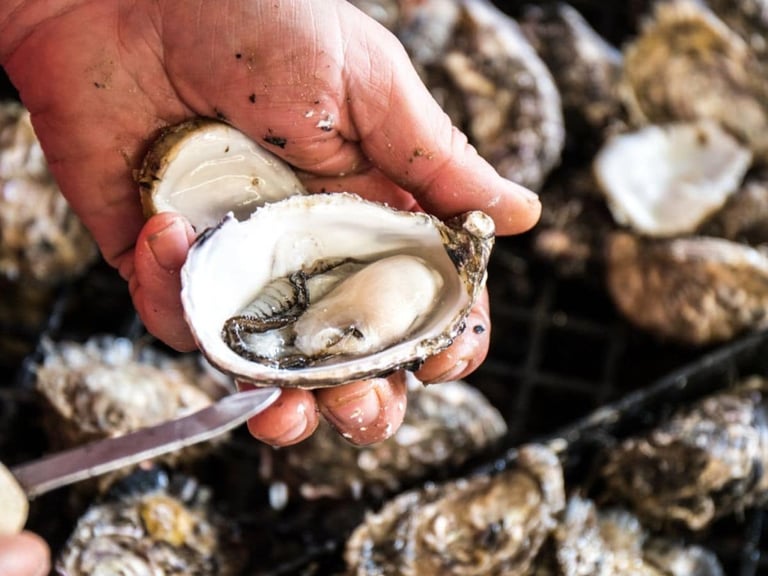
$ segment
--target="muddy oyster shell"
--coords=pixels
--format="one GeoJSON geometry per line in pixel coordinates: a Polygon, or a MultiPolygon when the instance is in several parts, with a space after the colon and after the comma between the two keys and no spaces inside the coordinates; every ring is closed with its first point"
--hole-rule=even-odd
{"type": "Polygon", "coordinates": [[[768,388],[766,380],[757,376],[746,379],[733,389],[710,395],[677,412],[644,435],[628,438],[609,452],[602,473],[610,493],[629,504],[637,514],[647,521],[659,524],[679,523],[693,530],[703,529],[715,519],[727,514],[742,512],[745,508],[764,503],[768,493],[768,454],[765,395],[768,388]]]}
{"type": "Polygon", "coordinates": [[[98,254],[95,242],[70,208],[50,173],[43,153],[32,126],[29,113],[20,103],[9,101],[0,104],[0,278],[49,286],[75,277],[96,261],[98,254]]]}
{"type": "Polygon", "coordinates": [[[634,324],[663,337],[694,344],[708,343],[726,340],[748,329],[755,329],[768,323],[768,257],[764,252],[746,245],[722,239],[698,236],[652,240],[625,233],[614,233],[607,240],[606,262],[607,288],[617,307],[634,324]]]}
{"type": "Polygon", "coordinates": [[[198,355],[187,355],[177,358],[169,356],[150,346],[141,346],[128,339],[106,335],[93,337],[83,343],[72,341],[44,342],[44,356],[40,365],[35,368],[36,387],[47,409],[48,415],[46,422],[51,432],[51,441],[58,447],[66,447],[102,438],[118,436],[148,426],[154,425],[206,407],[228,390],[204,371],[200,365],[198,355]]]}
{"type": "Polygon", "coordinates": [[[560,96],[550,72],[522,33],[516,21],[485,0],[430,0],[405,2],[401,10],[402,15],[394,31],[405,47],[424,82],[456,126],[462,129],[479,152],[504,176],[534,190],[539,188],[551,170],[559,163],[565,135],[560,96]]]}
{"type": "Polygon", "coordinates": [[[660,537],[651,537],[635,515],[624,509],[612,507],[605,509],[598,508],[592,500],[575,494],[570,498],[554,532],[550,547],[540,558],[533,576],[612,576],[621,575],[644,576],[723,576],[724,572],[715,554],[702,547],[660,537]]]}
{"type": "Polygon", "coordinates": [[[535,557],[555,526],[557,516],[565,505],[562,469],[555,454],[544,445],[527,445],[520,448],[517,462],[513,467],[492,476],[479,476],[436,485],[430,485],[421,490],[406,492],[387,502],[380,511],[368,515],[347,541],[345,556],[350,575],[414,575],[429,574],[494,575],[520,576],[528,574],[535,557]]]}
{"type": "Polygon", "coordinates": [[[655,236],[670,236],[694,231],[704,220],[723,206],[730,195],[737,190],[752,161],[752,153],[711,120],[698,122],[647,126],[632,132],[623,133],[608,140],[595,157],[593,165],[597,180],[604,192],[615,221],[643,234],[655,236]]]}
{"type": "Polygon", "coordinates": [[[622,93],[630,111],[639,123],[660,123],[707,118],[718,122],[745,142],[762,162],[768,157],[768,77],[745,41],[733,31],[702,3],[693,0],[656,3],[653,18],[647,22],[639,36],[625,46],[624,53],[625,60],[622,93]]]}
{"type": "Polygon", "coordinates": [[[55,562],[56,573],[72,576],[120,575],[143,576],[173,575],[218,576],[233,576],[241,573],[247,559],[247,552],[232,524],[213,510],[210,491],[190,477],[178,475],[169,477],[164,471],[154,469],[147,471],[138,471],[113,488],[108,498],[89,507],[80,519],[55,562]]]}
{"type": "Polygon", "coordinates": [[[216,225],[230,212],[240,219],[247,218],[256,207],[294,194],[306,193],[291,167],[285,162],[228,124],[208,118],[195,118],[166,128],[156,140],[144,160],[138,179],[145,214],[150,215],[158,212],[171,211],[183,214],[198,232],[216,225]]]}
{"type": "Polygon", "coordinates": [[[215,368],[258,384],[277,384],[290,387],[321,387],[384,374],[403,367],[412,367],[449,345],[463,327],[465,318],[485,283],[487,262],[493,242],[494,222],[482,212],[471,212],[446,223],[424,213],[401,212],[347,193],[296,196],[258,208],[249,219],[239,223],[233,216],[199,237],[190,250],[182,272],[182,298],[186,319],[201,350],[215,368]]]}
{"type": "Polygon", "coordinates": [[[324,422],[312,436],[298,445],[279,449],[264,446],[261,468],[264,479],[274,486],[287,486],[308,499],[371,495],[378,497],[393,493],[416,480],[452,470],[492,445],[506,433],[507,427],[501,415],[477,389],[462,381],[447,382],[426,386],[414,379],[409,379],[408,406],[403,423],[394,435],[373,445],[362,447],[351,444],[324,422]]]}

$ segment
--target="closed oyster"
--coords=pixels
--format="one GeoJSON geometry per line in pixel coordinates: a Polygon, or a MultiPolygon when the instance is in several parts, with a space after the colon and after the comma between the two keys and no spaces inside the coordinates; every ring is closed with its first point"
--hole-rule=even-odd
{"type": "Polygon", "coordinates": [[[551,72],[561,97],[565,120],[568,151],[581,156],[586,151],[590,152],[608,136],[624,128],[626,121],[619,90],[623,61],[621,52],[599,35],[576,9],[565,3],[557,2],[552,4],[532,5],[525,8],[519,21],[523,32],[551,72]]]}
{"type": "Polygon", "coordinates": [[[302,496],[309,499],[324,497],[338,498],[351,494],[356,497],[366,494],[380,497],[394,492],[416,480],[453,470],[497,441],[506,433],[506,425],[501,415],[478,390],[465,382],[457,381],[424,386],[414,378],[409,380],[408,406],[403,423],[394,435],[371,446],[360,447],[346,441],[325,423],[309,438],[298,445],[277,450],[265,446],[262,470],[266,481],[297,489],[302,496]]]}
{"type": "Polygon", "coordinates": [[[639,36],[624,47],[624,97],[631,111],[639,122],[654,124],[707,118],[718,122],[745,142],[761,161],[768,159],[768,79],[748,45],[703,4],[694,0],[679,0],[657,3],[652,20],[646,24],[639,36]]]}
{"type": "Polygon", "coordinates": [[[705,548],[659,537],[651,537],[634,514],[619,508],[599,509],[592,500],[574,494],[569,498],[564,513],[555,530],[552,544],[553,554],[545,553],[540,559],[534,572],[535,576],[722,576],[724,572],[716,556],[705,548]]]}
{"type": "Polygon", "coordinates": [[[715,123],[710,121],[649,126],[613,137],[601,148],[593,163],[596,178],[606,195],[607,201],[615,220],[642,234],[656,236],[669,236],[692,232],[709,216],[721,208],[727,200],[739,187],[752,159],[752,154],[715,123]]]}
{"type": "Polygon", "coordinates": [[[565,507],[562,470],[555,454],[543,445],[527,445],[521,447],[515,466],[492,476],[479,476],[426,487],[420,490],[403,493],[387,503],[378,513],[368,515],[347,541],[345,556],[351,575],[419,575],[423,574],[498,575],[514,576],[527,574],[541,547],[555,526],[555,517],[565,507]]]}
{"type": "Polygon", "coordinates": [[[222,122],[205,118],[196,118],[166,128],[155,141],[145,158],[138,179],[145,214],[150,215],[157,212],[170,211],[183,214],[198,232],[216,225],[231,211],[239,219],[247,218],[256,207],[295,194],[307,193],[291,167],[281,159],[257,144],[236,129],[222,122]]]}
{"type": "Polygon", "coordinates": [[[159,470],[138,471],[123,480],[104,501],[92,505],[79,520],[63,549],[55,560],[55,573],[68,576],[122,575],[141,576],[175,575],[216,576],[230,576],[240,574],[246,559],[245,548],[231,525],[212,509],[210,491],[190,477],[180,476],[171,477],[159,470]]]}
{"type": "Polygon", "coordinates": [[[538,189],[548,174],[559,162],[565,136],[560,97],[550,72],[522,33],[517,23],[486,0],[429,0],[425,2],[406,2],[396,34],[404,44],[427,86],[457,126],[464,130],[472,144],[502,175],[532,189],[538,189]]]}
{"type": "Polygon", "coordinates": [[[677,412],[644,435],[628,438],[609,451],[602,473],[610,493],[629,504],[639,516],[653,523],[679,523],[693,530],[703,529],[716,518],[765,502],[768,491],[768,454],[765,395],[768,385],[763,377],[751,377],[733,389],[710,395],[677,412]]]}
{"type": "Polygon", "coordinates": [[[768,1],[764,0],[707,0],[707,4],[715,13],[747,42],[753,52],[764,64],[768,64],[768,1]]]}
{"type": "Polygon", "coordinates": [[[190,250],[182,272],[182,298],[186,319],[202,352],[215,367],[234,376],[265,385],[275,384],[291,387],[323,387],[388,373],[399,368],[416,366],[427,357],[449,346],[464,326],[465,318],[485,283],[487,263],[493,243],[493,221],[482,212],[471,212],[446,223],[424,213],[401,212],[347,193],[296,196],[258,208],[247,221],[239,222],[231,217],[198,238],[190,250]]]}
{"type": "Polygon", "coordinates": [[[10,101],[0,104],[0,278],[38,285],[49,286],[75,277],[96,261],[98,253],[93,239],[69,207],[50,173],[41,148],[33,129],[28,111],[18,102],[10,101]]]}
{"type": "Polygon", "coordinates": [[[644,239],[630,234],[617,232],[611,235],[607,242],[606,264],[607,288],[618,309],[633,323],[662,337],[693,344],[702,344],[726,340],[749,329],[756,329],[768,323],[768,256],[755,248],[721,239],[697,236],[654,240],[644,239]]]}
{"type": "Polygon", "coordinates": [[[49,412],[46,422],[51,431],[51,442],[58,447],[66,447],[102,438],[118,436],[145,427],[161,423],[208,406],[226,390],[198,365],[199,356],[195,355],[173,358],[149,346],[142,347],[125,338],[106,336],[96,336],[84,343],[65,341],[54,343],[46,340],[43,362],[35,368],[36,386],[49,412]]]}

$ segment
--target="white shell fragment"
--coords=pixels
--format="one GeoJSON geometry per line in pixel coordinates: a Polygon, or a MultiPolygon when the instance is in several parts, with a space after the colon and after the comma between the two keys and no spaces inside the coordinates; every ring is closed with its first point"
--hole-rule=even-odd
{"type": "Polygon", "coordinates": [[[23,529],[27,521],[29,504],[25,493],[11,472],[0,462],[0,512],[0,536],[4,535],[17,533],[23,529]]]}
{"type": "Polygon", "coordinates": [[[155,143],[145,159],[139,179],[142,190],[142,202],[146,213],[177,212],[187,217],[198,232],[219,223],[227,213],[232,212],[239,219],[247,218],[256,207],[295,194],[307,192],[288,164],[228,124],[210,119],[196,118],[168,128],[155,143]]]}
{"type": "Polygon", "coordinates": [[[615,220],[620,224],[629,226],[637,232],[652,236],[668,236],[692,232],[709,216],[723,206],[728,197],[737,190],[752,160],[751,152],[713,122],[699,122],[649,126],[611,138],[596,156],[593,165],[595,175],[606,196],[609,207],[615,220]]]}
{"type": "Polygon", "coordinates": [[[212,364],[223,371],[258,384],[312,388],[335,385],[418,365],[427,357],[449,346],[462,329],[465,318],[483,287],[494,233],[493,221],[482,212],[471,212],[445,224],[429,214],[400,211],[345,193],[295,196],[258,208],[249,219],[241,222],[231,216],[196,240],[182,270],[182,298],[186,319],[201,350],[212,364]],[[266,331],[251,332],[236,322],[234,330],[223,330],[235,318],[242,318],[245,310],[267,324],[282,313],[288,307],[290,320],[266,331]]]}

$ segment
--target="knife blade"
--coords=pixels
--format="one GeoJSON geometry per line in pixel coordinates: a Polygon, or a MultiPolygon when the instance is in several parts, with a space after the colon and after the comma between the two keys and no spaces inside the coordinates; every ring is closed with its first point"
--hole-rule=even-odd
{"type": "MultiPolygon", "coordinates": [[[[100,475],[201,442],[211,439],[232,429],[271,406],[280,395],[280,389],[272,387],[252,389],[230,395],[205,408],[186,416],[117,437],[97,441],[37,459],[5,471],[6,481],[0,481],[0,493],[5,484],[17,484],[6,489],[6,494],[0,494],[0,502],[11,501],[14,497],[13,492],[21,492],[24,497],[30,499],[57,488],[100,475]]],[[[21,525],[27,520],[25,511],[21,525]]]]}

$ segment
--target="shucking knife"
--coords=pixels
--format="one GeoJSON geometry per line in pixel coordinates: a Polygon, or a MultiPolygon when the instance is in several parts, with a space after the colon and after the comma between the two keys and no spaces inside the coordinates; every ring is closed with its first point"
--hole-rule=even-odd
{"type": "Polygon", "coordinates": [[[117,437],[92,442],[76,448],[56,453],[9,469],[0,462],[0,534],[15,533],[23,529],[27,519],[29,500],[51,490],[73,483],[100,475],[201,442],[208,440],[235,428],[272,405],[281,394],[278,388],[271,387],[249,390],[232,394],[205,408],[186,416],[117,437]]]}

